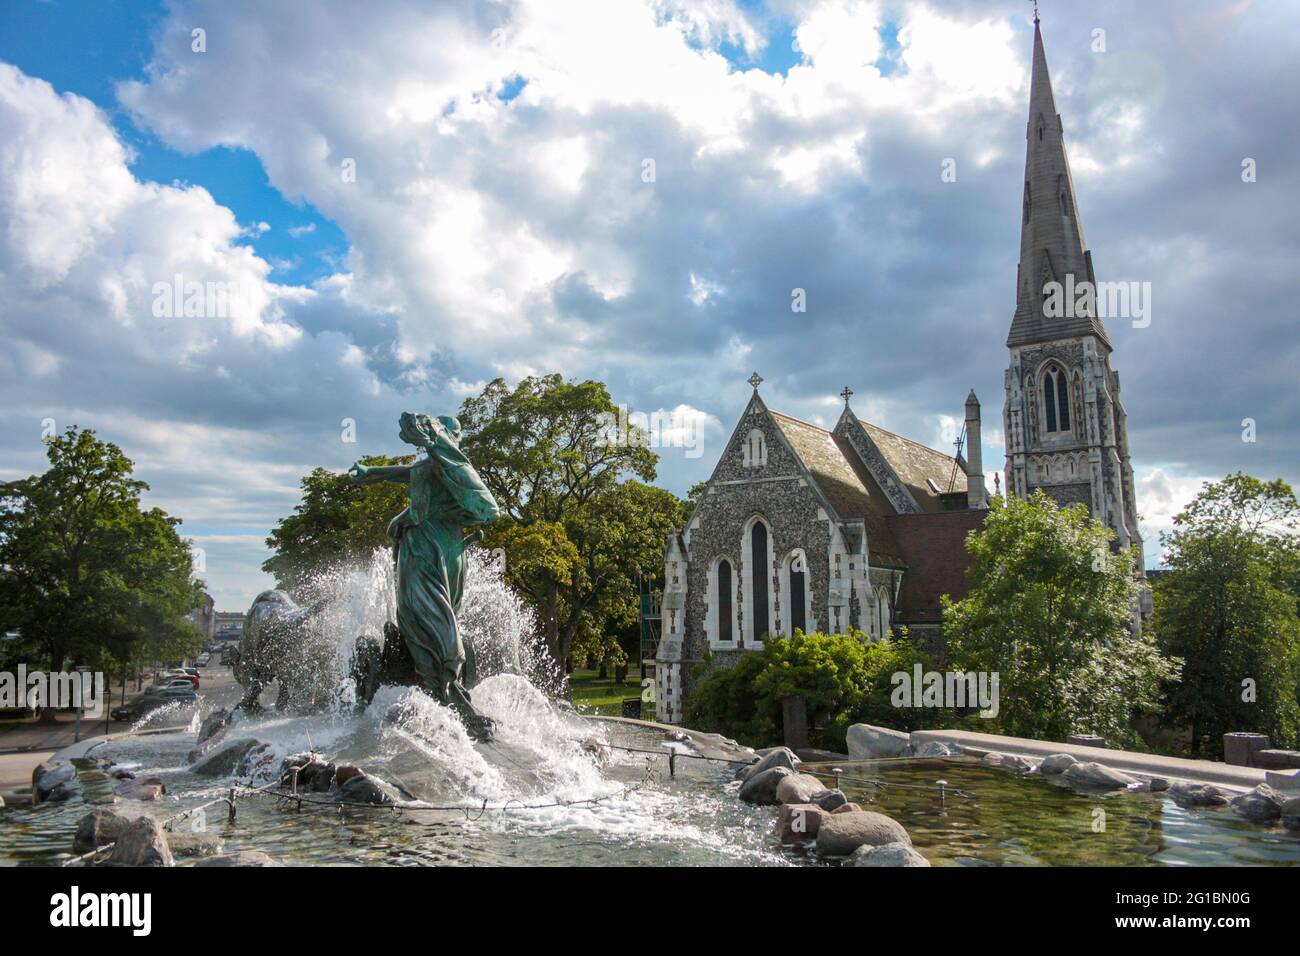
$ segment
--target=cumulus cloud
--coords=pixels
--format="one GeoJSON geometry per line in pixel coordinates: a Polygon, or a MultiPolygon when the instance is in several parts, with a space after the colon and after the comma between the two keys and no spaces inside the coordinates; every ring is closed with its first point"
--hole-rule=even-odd
{"type": "MultiPolygon", "coordinates": [[[[721,0],[391,2],[365,14],[345,2],[319,4],[309,19],[292,7],[241,0],[177,0],[157,28],[149,66],[116,88],[131,121],[179,152],[228,146],[254,151],[275,188],[340,225],[348,245],[335,273],[308,286],[283,285],[246,241],[247,228],[202,188],[141,181],[108,119],[86,101],[0,65],[0,294],[9,349],[0,353],[6,475],[39,467],[38,421],[90,423],[131,444],[158,497],[208,535],[259,535],[292,505],[297,474],[395,446],[392,421],[403,406],[449,411],[488,379],[555,371],[607,381],[616,400],[635,408],[694,409],[727,432],[750,394],[744,379],[757,368],[770,406],[824,425],[834,421],[841,386],[853,386],[855,411],[899,433],[938,443],[954,429],[971,386],[983,399],[987,472],[1000,467],[1003,344],[1013,305],[1030,44],[1028,10],[992,11],[987,5],[784,0],[760,8],[721,0]],[[179,278],[238,290],[237,306],[220,315],[155,315],[156,286],[179,278]],[[799,60],[780,76],[754,65],[789,30],[799,60]],[[207,53],[191,52],[192,24],[207,29],[207,53]],[[343,419],[356,422],[357,444],[340,440],[343,419]],[[952,159],[957,180],[939,178],[952,159]],[[808,310],[790,309],[798,289],[808,310]]],[[[1278,5],[1171,4],[1141,15],[1111,1],[1051,12],[1043,24],[1085,224],[1100,277],[1152,281],[1155,300],[1150,328],[1111,324],[1137,467],[1155,506],[1175,509],[1196,478],[1237,469],[1293,477],[1296,424],[1294,306],[1296,125],[1277,121],[1300,111],[1290,73],[1300,45],[1278,5]],[[1240,160],[1258,158],[1259,182],[1241,183],[1240,160]],[[1259,441],[1243,444],[1238,421],[1257,418],[1259,441]],[[1107,26],[1107,53],[1091,49],[1095,25],[1107,26]]],[[[666,447],[659,477],[681,493],[713,464],[666,447]]]]}

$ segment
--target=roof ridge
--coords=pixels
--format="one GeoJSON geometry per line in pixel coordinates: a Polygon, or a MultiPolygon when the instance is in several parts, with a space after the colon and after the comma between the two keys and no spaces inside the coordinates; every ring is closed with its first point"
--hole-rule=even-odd
{"type": "Polygon", "coordinates": [[[867,425],[895,438],[942,456],[951,460],[955,460],[954,456],[925,444],[884,428],[872,422],[858,419],[860,424],[867,425]]]}

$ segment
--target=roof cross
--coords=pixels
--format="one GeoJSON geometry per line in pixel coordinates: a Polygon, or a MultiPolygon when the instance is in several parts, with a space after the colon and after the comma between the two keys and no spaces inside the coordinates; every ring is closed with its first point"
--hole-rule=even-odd
{"type": "Polygon", "coordinates": [[[756,392],[759,386],[763,381],[762,377],[755,371],[747,380],[756,392]]]}
{"type": "Polygon", "coordinates": [[[840,395],[844,401],[846,409],[849,407],[849,400],[854,393],[850,388],[846,385],[840,395]]]}

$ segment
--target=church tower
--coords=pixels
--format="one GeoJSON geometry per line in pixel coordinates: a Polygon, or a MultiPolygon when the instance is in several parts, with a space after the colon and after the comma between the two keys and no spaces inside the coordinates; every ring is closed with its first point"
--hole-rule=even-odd
{"type": "MultiPolygon", "coordinates": [[[[1092,257],[1086,246],[1064,142],[1061,116],[1057,113],[1039,23],[1036,15],[1022,208],[1022,232],[1014,315],[1007,341],[1010,363],[1005,375],[1006,486],[1009,494],[1026,497],[1038,488],[1062,504],[1081,502],[1115,531],[1118,546],[1135,548],[1138,573],[1143,574],[1142,542],[1138,527],[1125,412],[1120,396],[1119,376],[1110,366],[1111,345],[1097,310],[1097,295],[1080,295],[1080,290],[1096,291],[1092,257]]],[[[1143,611],[1150,600],[1144,589],[1143,611]]]]}

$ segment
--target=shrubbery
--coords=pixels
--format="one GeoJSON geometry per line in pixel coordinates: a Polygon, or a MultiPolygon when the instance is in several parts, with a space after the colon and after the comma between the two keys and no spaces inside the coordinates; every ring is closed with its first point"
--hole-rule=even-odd
{"type": "Polygon", "coordinates": [[[890,703],[893,673],[911,673],[915,662],[927,670],[934,668],[931,659],[907,639],[875,640],[860,630],[845,635],[796,632],[795,637],[770,639],[762,650],[744,655],[731,669],[708,668],[686,702],[685,722],[688,726],[724,734],[752,746],[767,746],[782,740],[782,698],[797,695],[805,698],[811,725],[810,742],[815,746],[844,751],[846,730],[852,723],[865,722],[906,730],[952,723],[952,711],[918,708],[896,708],[890,703]]]}

